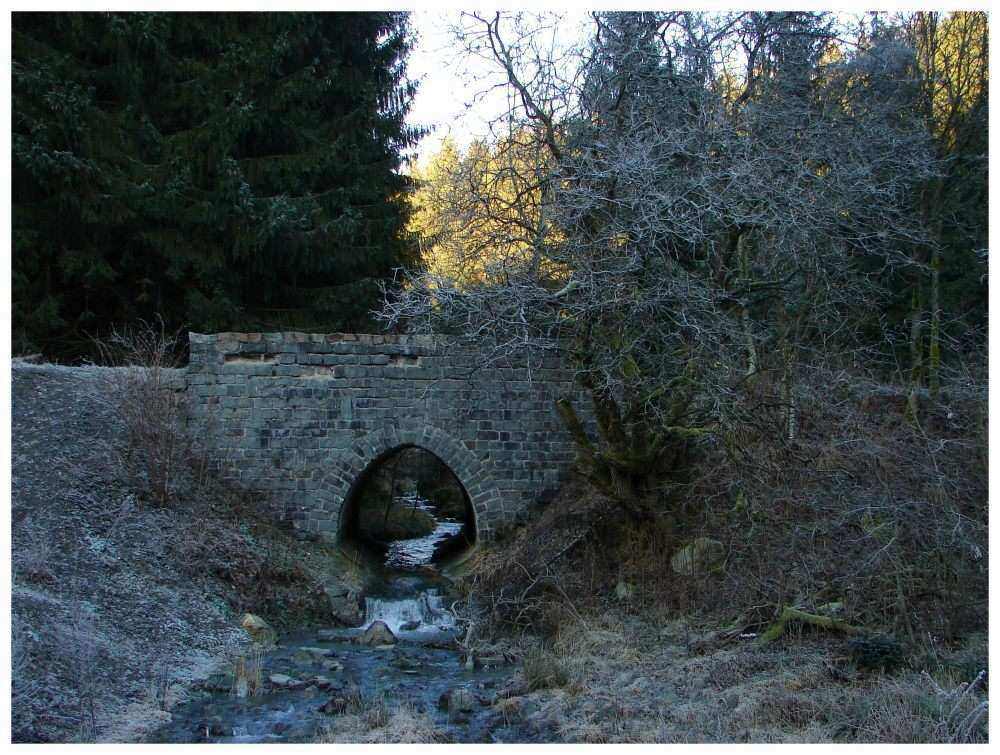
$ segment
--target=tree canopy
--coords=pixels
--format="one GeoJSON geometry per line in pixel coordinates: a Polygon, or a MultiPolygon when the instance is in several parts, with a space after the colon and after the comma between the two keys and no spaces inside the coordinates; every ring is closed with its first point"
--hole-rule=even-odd
{"type": "Polygon", "coordinates": [[[411,43],[406,13],[16,13],[13,17],[13,321],[15,350],[42,350],[50,357],[71,359],[87,354],[89,337],[118,322],[161,316],[169,326],[206,330],[269,327],[364,329],[381,280],[401,263],[416,264],[418,249],[407,229],[409,179],[401,170],[404,150],[415,145],[422,131],[404,123],[416,86],[405,77],[405,62],[411,43]]]}
{"type": "MultiPolygon", "coordinates": [[[[433,243],[467,272],[462,256],[483,259],[476,249],[492,250],[490,275],[456,275],[445,266],[409,276],[405,288],[387,299],[382,315],[389,323],[489,340],[500,357],[514,350],[558,350],[592,395],[599,435],[591,438],[569,405],[560,406],[596,481],[621,501],[641,500],[638,484],[651,472],[685,471],[684,451],[694,439],[726,441],[775,407],[781,407],[780,435],[793,442],[797,433],[796,374],[823,361],[865,359],[858,347],[871,346],[869,327],[887,328],[887,286],[897,291],[931,287],[946,239],[923,207],[928,191],[948,175],[953,142],[936,84],[925,112],[926,63],[905,24],[870,21],[854,44],[845,45],[832,14],[789,12],[721,13],[594,13],[592,38],[573,65],[554,64],[547,37],[521,16],[469,14],[464,39],[471,53],[493,57],[512,94],[501,137],[489,145],[476,145],[443,172],[433,243]]],[[[923,307],[910,317],[921,324],[937,307],[923,307]]],[[[931,353],[942,331],[931,327],[931,353]]],[[[918,351],[928,347],[917,329],[918,351]]]]}

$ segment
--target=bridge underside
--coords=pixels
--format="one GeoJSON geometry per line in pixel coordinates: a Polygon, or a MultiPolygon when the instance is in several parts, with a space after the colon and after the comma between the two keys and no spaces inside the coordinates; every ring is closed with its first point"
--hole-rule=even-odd
{"type": "Polygon", "coordinates": [[[571,440],[553,408],[556,397],[576,394],[570,376],[553,361],[531,366],[514,363],[480,369],[482,354],[427,337],[353,334],[251,333],[191,334],[187,387],[193,417],[227,475],[273,500],[277,516],[290,518],[296,526],[335,539],[344,530],[343,511],[357,481],[372,464],[398,448],[414,445],[431,451],[450,467],[470,497],[479,539],[488,539],[500,528],[517,520],[530,502],[559,483],[575,456],[571,440]]]}

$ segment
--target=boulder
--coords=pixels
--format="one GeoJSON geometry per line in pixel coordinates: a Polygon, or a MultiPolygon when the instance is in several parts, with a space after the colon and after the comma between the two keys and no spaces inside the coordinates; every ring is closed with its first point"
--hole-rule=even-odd
{"type": "Polygon", "coordinates": [[[201,687],[207,691],[216,692],[228,692],[234,687],[234,679],[232,673],[215,673],[210,676],[201,683],[201,687]]]}
{"type": "Polygon", "coordinates": [[[273,687],[281,687],[289,689],[297,689],[305,686],[305,682],[299,680],[284,674],[279,673],[270,675],[268,680],[273,687]]]}
{"type": "Polygon", "coordinates": [[[843,601],[834,601],[818,606],[815,613],[826,616],[842,616],[844,613],[845,606],[843,601]]]}
{"type": "Polygon", "coordinates": [[[398,654],[393,657],[390,662],[391,666],[403,671],[409,671],[419,668],[420,664],[415,658],[406,655],[398,654]]]}
{"type": "Polygon", "coordinates": [[[293,661],[298,664],[303,665],[314,663],[319,663],[334,653],[330,650],[314,647],[300,647],[293,656],[293,661]]]}
{"type": "Polygon", "coordinates": [[[497,692],[495,696],[496,700],[519,697],[526,695],[530,692],[529,685],[522,675],[518,674],[508,680],[497,692]]]}
{"type": "Polygon", "coordinates": [[[400,625],[400,630],[407,631],[412,631],[418,629],[420,625],[420,621],[414,620],[412,621],[406,622],[400,625]]]}
{"type": "Polygon", "coordinates": [[[210,736],[225,736],[227,731],[220,716],[215,716],[210,719],[200,724],[199,726],[204,732],[210,736]]]}
{"type": "Polygon", "coordinates": [[[392,645],[396,643],[396,637],[384,621],[374,621],[356,640],[357,643],[372,646],[379,646],[392,645]]]}
{"type": "Polygon", "coordinates": [[[615,595],[618,600],[622,601],[630,599],[634,593],[634,587],[629,583],[619,579],[615,589],[615,595]]]}
{"type": "Polygon", "coordinates": [[[352,627],[360,626],[364,620],[364,612],[363,599],[360,593],[340,585],[331,585],[324,588],[333,618],[342,625],[352,627]]]}
{"type": "Polygon", "coordinates": [[[329,715],[339,715],[345,712],[349,706],[350,702],[348,696],[342,695],[335,695],[326,701],[319,709],[320,712],[329,715]]]}
{"type": "Polygon", "coordinates": [[[255,643],[264,644],[272,644],[276,642],[277,634],[275,631],[265,620],[258,616],[247,612],[242,618],[241,622],[241,626],[255,643]]]}
{"type": "Polygon", "coordinates": [[[678,574],[690,576],[721,571],[725,561],[725,548],[721,542],[709,538],[699,537],[677,551],[671,559],[671,565],[674,572],[678,574]]]}
{"type": "Polygon", "coordinates": [[[377,542],[423,537],[433,532],[437,526],[437,522],[433,515],[425,510],[401,501],[392,503],[387,510],[384,505],[377,505],[362,506],[359,512],[358,527],[363,538],[377,542]]]}
{"type": "Polygon", "coordinates": [[[309,654],[318,657],[329,657],[334,655],[334,650],[327,648],[323,648],[311,646],[300,646],[297,651],[309,654]]]}
{"type": "Polygon", "coordinates": [[[467,689],[463,687],[457,687],[444,693],[439,698],[438,703],[438,707],[451,713],[466,713],[471,711],[475,708],[476,701],[472,693],[467,689]]]}

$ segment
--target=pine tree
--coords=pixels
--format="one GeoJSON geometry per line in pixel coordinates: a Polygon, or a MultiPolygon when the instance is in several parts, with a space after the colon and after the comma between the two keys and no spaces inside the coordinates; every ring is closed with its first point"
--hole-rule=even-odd
{"type": "Polygon", "coordinates": [[[416,262],[416,247],[407,231],[409,179],[401,173],[404,150],[415,145],[422,132],[404,123],[416,86],[405,78],[405,59],[411,45],[406,13],[17,13],[13,20],[14,348],[41,348],[52,357],[71,358],[85,353],[88,336],[118,322],[161,315],[171,328],[184,324],[195,330],[277,328],[350,329],[364,327],[378,293],[376,283],[396,266],[416,262]]]}

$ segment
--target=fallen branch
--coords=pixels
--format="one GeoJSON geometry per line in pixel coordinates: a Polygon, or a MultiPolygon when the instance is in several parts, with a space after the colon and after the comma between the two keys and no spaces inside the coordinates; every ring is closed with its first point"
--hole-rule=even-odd
{"type": "Polygon", "coordinates": [[[832,617],[809,613],[787,605],[782,611],[777,620],[771,624],[765,632],[761,634],[756,642],[761,645],[768,644],[784,634],[789,622],[795,621],[831,631],[838,631],[853,635],[864,634],[865,630],[832,617]]]}
{"type": "Polygon", "coordinates": [[[558,552],[544,563],[542,569],[546,568],[565,555],[578,545],[586,540],[591,534],[597,525],[603,522],[607,514],[607,510],[596,518],[593,522],[571,539],[571,541],[558,552]]]}

